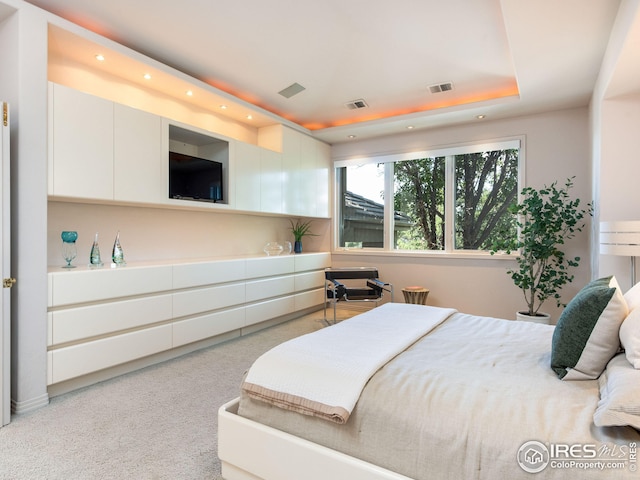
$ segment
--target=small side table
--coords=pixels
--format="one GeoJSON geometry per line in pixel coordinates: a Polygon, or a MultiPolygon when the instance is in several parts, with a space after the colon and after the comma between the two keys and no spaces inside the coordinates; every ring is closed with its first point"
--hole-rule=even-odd
{"type": "Polygon", "coordinates": [[[410,286],[402,289],[403,294],[405,303],[412,304],[421,304],[425,306],[429,292],[429,290],[423,287],[419,286],[410,286]]]}

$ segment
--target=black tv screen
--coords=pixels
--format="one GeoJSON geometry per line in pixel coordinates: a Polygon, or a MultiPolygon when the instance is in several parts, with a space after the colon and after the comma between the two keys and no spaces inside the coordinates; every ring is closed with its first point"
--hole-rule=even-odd
{"type": "Polygon", "coordinates": [[[169,198],[211,202],[223,202],[223,165],[218,162],[174,152],[169,152],[169,198]]]}

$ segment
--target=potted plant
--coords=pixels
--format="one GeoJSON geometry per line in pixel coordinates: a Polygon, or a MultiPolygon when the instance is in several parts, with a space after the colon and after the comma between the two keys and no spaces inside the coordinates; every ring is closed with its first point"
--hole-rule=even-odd
{"type": "Polygon", "coordinates": [[[315,236],[317,235],[310,232],[310,227],[311,221],[301,221],[299,218],[295,223],[290,219],[291,228],[294,238],[294,253],[302,253],[302,238],[305,236],[315,236]]]}
{"type": "Polygon", "coordinates": [[[592,215],[592,203],[581,209],[579,199],[571,199],[568,192],[573,186],[573,177],[566,180],[564,187],[557,187],[557,181],[540,189],[527,187],[522,190],[520,203],[509,206],[509,212],[515,215],[519,234],[517,238],[507,235],[500,235],[498,240],[492,245],[491,254],[501,251],[508,253],[518,250],[517,267],[507,271],[516,286],[522,290],[528,310],[519,313],[536,321],[536,317],[548,322],[549,315],[538,312],[540,308],[548,298],[555,298],[558,307],[564,306],[560,299],[560,291],[564,285],[572,281],[574,277],[569,270],[579,265],[580,257],[569,257],[562,249],[566,241],[573,238],[577,232],[581,232],[585,225],[582,221],[586,214],[592,215]]]}

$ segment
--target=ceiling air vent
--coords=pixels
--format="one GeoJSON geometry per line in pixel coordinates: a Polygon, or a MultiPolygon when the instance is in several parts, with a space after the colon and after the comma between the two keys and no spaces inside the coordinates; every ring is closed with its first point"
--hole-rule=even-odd
{"type": "Polygon", "coordinates": [[[451,82],[447,82],[447,83],[438,84],[429,86],[429,89],[432,94],[450,91],[454,88],[451,82]]]}
{"type": "Polygon", "coordinates": [[[365,108],[369,107],[368,106],[368,105],[363,99],[360,99],[345,103],[346,108],[350,109],[351,110],[365,108]]]}
{"type": "Polygon", "coordinates": [[[278,93],[284,97],[286,98],[290,98],[299,93],[305,90],[305,87],[297,83],[294,83],[279,92],[278,93]]]}

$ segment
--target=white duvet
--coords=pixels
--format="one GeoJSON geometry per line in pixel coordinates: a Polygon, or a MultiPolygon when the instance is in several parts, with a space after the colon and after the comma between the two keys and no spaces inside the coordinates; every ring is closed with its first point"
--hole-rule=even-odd
{"type": "Polygon", "coordinates": [[[365,385],[373,374],[392,359],[449,317],[455,310],[428,306],[388,303],[357,317],[322,330],[290,340],[270,350],[257,359],[246,376],[242,388],[249,396],[294,411],[327,419],[341,424],[347,421],[365,385]]]}

